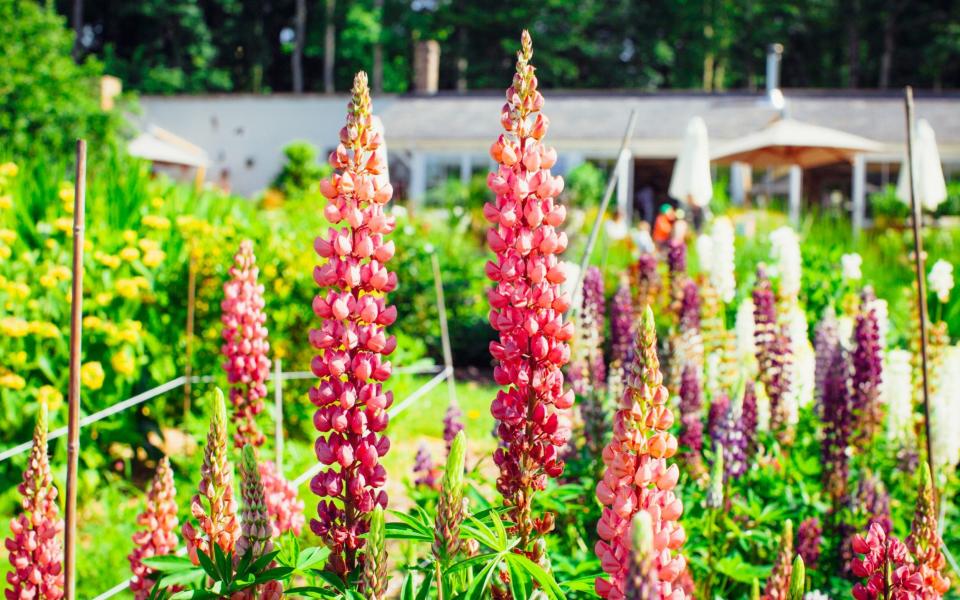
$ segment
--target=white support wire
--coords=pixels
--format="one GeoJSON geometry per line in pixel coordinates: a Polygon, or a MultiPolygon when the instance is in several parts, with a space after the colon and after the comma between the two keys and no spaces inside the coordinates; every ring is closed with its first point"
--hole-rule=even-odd
{"type": "MultiPolygon", "coordinates": [[[[172,380],[101,410],[81,418],[80,423],[81,428],[105,419],[125,410],[135,407],[165,393],[183,386],[187,381],[186,376],[180,376],[172,380]]],[[[444,368],[436,365],[426,365],[421,367],[398,367],[392,371],[398,374],[424,374],[441,372],[444,368]]],[[[0,452],[0,462],[29,451],[34,443],[30,440],[21,444],[0,452]]],[[[316,376],[310,371],[280,373],[281,380],[298,380],[312,378],[316,376]]],[[[216,376],[210,375],[190,376],[190,383],[210,383],[216,380],[216,376]]],[[[52,441],[68,434],[65,426],[48,433],[48,441],[52,441]]],[[[269,374],[267,379],[271,381],[275,375],[269,374]]]]}

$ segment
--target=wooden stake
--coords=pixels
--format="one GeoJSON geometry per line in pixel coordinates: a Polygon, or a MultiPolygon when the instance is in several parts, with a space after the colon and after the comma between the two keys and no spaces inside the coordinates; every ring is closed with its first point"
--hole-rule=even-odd
{"type": "Polygon", "coordinates": [[[630,168],[628,164],[621,164],[624,153],[632,139],[638,115],[637,110],[632,108],[617,157],[617,163],[611,173],[595,220],[588,238],[587,244],[581,259],[579,272],[571,296],[571,304],[568,310],[571,320],[575,318],[579,311],[580,297],[586,270],[599,233],[599,230],[618,180],[618,172],[620,168],[630,168]]]}
{"type": "Polygon", "coordinates": [[[73,261],[71,311],[69,376],[67,466],[65,524],[65,600],[76,600],[76,567],[77,479],[79,448],[81,382],[80,378],[81,362],[83,278],[83,267],[87,147],[85,140],[79,139],[76,145],[76,163],[73,238],[73,261]]]}
{"type": "Polygon", "coordinates": [[[192,380],[192,351],[194,332],[196,293],[196,272],[197,268],[193,242],[189,246],[187,315],[185,349],[185,366],[184,373],[185,377],[183,409],[183,418],[187,419],[191,410],[192,380]]]}
{"type": "Polygon", "coordinates": [[[910,171],[908,175],[914,247],[914,263],[918,294],[917,300],[920,318],[922,391],[923,395],[924,425],[927,459],[933,482],[934,499],[936,499],[936,484],[930,427],[930,418],[927,349],[928,345],[927,322],[928,316],[927,307],[923,243],[921,234],[922,220],[922,211],[916,195],[916,172],[913,159],[914,153],[913,143],[914,139],[914,104],[912,88],[908,85],[905,89],[905,102],[907,129],[907,164],[910,171]]]}
{"type": "Polygon", "coordinates": [[[440,266],[437,254],[434,252],[431,257],[435,287],[436,291],[441,332],[441,338],[445,369],[449,372],[447,376],[449,403],[456,406],[457,401],[454,374],[453,376],[453,365],[451,345],[449,335],[448,325],[440,266]]]}

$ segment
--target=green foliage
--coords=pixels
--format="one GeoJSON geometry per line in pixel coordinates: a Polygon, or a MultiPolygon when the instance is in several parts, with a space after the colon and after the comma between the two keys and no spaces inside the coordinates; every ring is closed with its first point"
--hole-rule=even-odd
{"type": "Polygon", "coordinates": [[[332,173],[332,169],[327,162],[318,162],[318,152],[314,145],[306,141],[296,141],[287,145],[283,151],[285,162],[280,172],[274,180],[273,186],[281,190],[289,197],[301,197],[308,193],[317,193],[320,180],[332,173]]]}
{"type": "Polygon", "coordinates": [[[120,128],[120,116],[114,112],[105,112],[100,108],[99,78],[103,73],[102,65],[92,58],[77,66],[71,58],[73,37],[65,25],[64,19],[34,0],[0,0],[0,46],[5,50],[0,66],[0,146],[5,157],[28,157],[72,156],[76,138],[86,138],[93,150],[115,143],[114,135],[120,128]]]}
{"type": "Polygon", "coordinates": [[[598,205],[603,196],[606,174],[592,162],[584,162],[571,170],[565,177],[565,188],[568,206],[583,208],[598,205]]]}

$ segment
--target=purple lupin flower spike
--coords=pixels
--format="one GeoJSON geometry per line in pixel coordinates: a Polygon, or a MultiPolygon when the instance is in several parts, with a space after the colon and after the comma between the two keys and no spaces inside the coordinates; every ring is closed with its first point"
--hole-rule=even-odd
{"type": "Polygon", "coordinates": [[[721,433],[721,423],[730,405],[729,399],[726,394],[721,393],[712,400],[710,405],[708,414],[707,433],[713,443],[717,442],[721,433]]]}
{"type": "Polygon", "coordinates": [[[575,331],[576,339],[573,349],[573,357],[567,369],[567,378],[575,393],[583,399],[595,392],[604,389],[606,381],[606,368],[602,352],[604,315],[605,311],[602,273],[595,267],[590,267],[584,276],[581,309],[577,326],[575,331]]]}
{"type": "Polygon", "coordinates": [[[700,322],[701,304],[698,285],[691,278],[684,283],[683,292],[679,316],[679,320],[681,331],[695,330],[700,331],[700,322]]]}
{"type": "Polygon", "coordinates": [[[712,441],[722,444],[723,452],[724,480],[728,481],[744,474],[747,468],[746,459],[746,438],[741,426],[742,402],[733,402],[727,401],[716,426],[718,432],[712,441]]]}
{"type": "Polygon", "coordinates": [[[798,554],[803,558],[804,564],[807,569],[814,570],[817,568],[817,563],[821,552],[822,530],[818,517],[809,517],[801,522],[796,533],[796,549],[798,554]]]}
{"type": "Polygon", "coordinates": [[[748,459],[754,455],[757,449],[757,439],[759,415],[754,381],[747,381],[745,386],[743,398],[743,403],[741,420],[741,424],[745,439],[746,455],[748,459]]]}
{"type": "Polygon", "coordinates": [[[628,282],[622,281],[612,300],[610,309],[612,362],[619,361],[620,365],[628,365],[632,357],[633,343],[635,337],[633,325],[634,321],[631,294],[628,282]]]}
{"type": "Polygon", "coordinates": [[[815,360],[815,389],[816,411],[818,415],[823,415],[823,405],[825,390],[825,383],[834,367],[834,356],[840,347],[838,327],[839,327],[833,307],[828,307],[824,312],[822,317],[815,327],[814,336],[815,360]]]}
{"type": "Polygon", "coordinates": [[[416,486],[423,486],[436,489],[438,485],[439,470],[435,466],[430,452],[426,445],[422,444],[418,448],[413,469],[416,478],[414,482],[416,486]]]}
{"type": "Polygon", "coordinates": [[[681,447],[685,448],[681,457],[687,464],[693,468],[699,467],[703,440],[703,425],[701,420],[702,404],[702,392],[700,380],[695,365],[689,364],[683,369],[679,394],[680,398],[679,406],[681,417],[681,432],[678,440],[681,447]]]}
{"type": "Polygon", "coordinates": [[[757,280],[753,295],[755,311],[757,359],[760,367],[759,375],[770,401],[771,413],[771,427],[781,444],[787,445],[792,442],[792,431],[788,422],[789,410],[784,397],[789,388],[788,369],[791,358],[789,340],[778,320],[776,311],[775,298],[771,283],[762,264],[757,270],[757,280]]]}
{"type": "Polygon", "coordinates": [[[455,404],[451,403],[448,407],[445,414],[443,422],[444,423],[443,438],[446,444],[447,452],[449,453],[453,440],[460,431],[464,430],[464,425],[462,421],[462,410],[455,404]]]}
{"type": "Polygon", "coordinates": [[[682,240],[672,239],[667,242],[666,250],[666,261],[671,278],[686,271],[686,245],[682,240]]]}
{"type": "Polygon", "coordinates": [[[869,524],[877,523],[887,534],[892,530],[892,523],[890,505],[890,497],[882,480],[873,473],[868,471],[860,480],[857,492],[857,510],[863,515],[867,516],[869,524]]]}
{"type": "Polygon", "coordinates": [[[854,434],[854,445],[866,445],[870,442],[879,429],[883,419],[883,410],[880,403],[879,394],[882,377],[882,351],[880,343],[879,326],[875,309],[871,306],[872,292],[869,288],[864,291],[861,303],[863,309],[857,317],[854,334],[855,345],[852,357],[852,383],[853,413],[860,426],[854,434]]]}
{"type": "Polygon", "coordinates": [[[847,482],[849,470],[849,449],[855,421],[852,412],[851,395],[849,391],[849,361],[846,352],[840,343],[836,320],[829,310],[817,328],[816,337],[817,347],[817,397],[823,421],[823,438],[821,449],[824,483],[834,502],[834,506],[838,506],[847,493],[847,482]]]}
{"type": "Polygon", "coordinates": [[[651,253],[644,253],[639,258],[637,262],[630,268],[635,284],[636,291],[634,299],[634,315],[642,315],[646,307],[652,305],[660,289],[660,277],[657,271],[657,260],[655,255],[651,253]]]}

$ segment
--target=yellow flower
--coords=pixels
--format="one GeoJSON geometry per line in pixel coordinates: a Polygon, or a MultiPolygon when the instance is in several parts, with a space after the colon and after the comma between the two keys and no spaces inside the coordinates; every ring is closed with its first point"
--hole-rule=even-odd
{"type": "Polygon", "coordinates": [[[123,248],[120,252],[120,257],[123,261],[132,262],[136,260],[140,257],[140,252],[136,247],[128,247],[123,248]]]}
{"type": "Polygon", "coordinates": [[[123,239],[126,243],[130,244],[134,244],[137,239],[137,233],[132,230],[125,230],[122,234],[123,239]]]}
{"type": "Polygon", "coordinates": [[[60,217],[55,220],[53,225],[55,229],[64,233],[68,234],[68,236],[72,237],[72,233],[73,223],[72,219],[67,217],[60,217]]]}
{"type": "Polygon", "coordinates": [[[103,368],[100,362],[95,361],[86,363],[81,366],[81,372],[80,374],[82,385],[92,390],[97,390],[101,388],[103,384],[105,376],[103,368]]]}
{"type": "Polygon", "coordinates": [[[0,245],[0,259],[8,259],[12,255],[12,251],[9,247],[4,245],[0,245]]]}
{"type": "Polygon", "coordinates": [[[72,185],[67,182],[62,182],[58,194],[61,201],[65,204],[72,204],[75,198],[74,193],[74,189],[72,185]]]}
{"type": "Polygon", "coordinates": [[[149,228],[163,231],[170,228],[170,223],[169,219],[160,215],[145,215],[142,220],[143,225],[149,228]]]}
{"type": "Polygon", "coordinates": [[[94,299],[97,304],[101,306],[105,306],[109,305],[112,301],[114,297],[112,293],[106,292],[102,292],[95,295],[94,299]]]}
{"type": "Polygon", "coordinates": [[[9,177],[16,177],[19,171],[18,165],[12,162],[7,162],[0,165],[0,176],[9,177]]]}
{"type": "Polygon", "coordinates": [[[121,265],[121,261],[120,257],[114,255],[104,254],[99,254],[99,256],[95,256],[96,259],[109,269],[113,270],[117,268],[121,265]]]}
{"type": "Polygon", "coordinates": [[[29,324],[30,333],[44,339],[49,339],[59,337],[60,332],[57,326],[53,323],[40,321],[31,321],[29,324]]]}
{"type": "Polygon", "coordinates": [[[53,238],[49,238],[44,241],[44,245],[46,249],[52,251],[56,249],[58,245],[57,241],[53,238]]]}
{"type": "Polygon", "coordinates": [[[93,243],[89,238],[85,238],[84,241],[84,250],[85,252],[89,252],[93,250],[93,243]]]}
{"type": "Polygon", "coordinates": [[[26,336],[29,332],[29,323],[23,319],[15,317],[6,317],[0,320],[0,332],[2,332],[4,336],[17,338],[26,336]]]}
{"type": "Polygon", "coordinates": [[[10,295],[16,299],[23,300],[30,296],[31,291],[30,288],[27,284],[20,282],[12,282],[7,286],[6,290],[10,295]]]}
{"type": "Polygon", "coordinates": [[[140,249],[145,252],[152,250],[160,249],[161,245],[158,241],[148,238],[143,238],[137,243],[140,249]]]}
{"type": "Polygon", "coordinates": [[[63,399],[62,393],[55,387],[48,385],[43,385],[37,391],[37,399],[38,401],[46,404],[50,412],[54,412],[62,405],[63,399]]]}
{"type": "Polygon", "coordinates": [[[146,252],[143,258],[143,264],[150,268],[154,268],[160,265],[165,258],[165,254],[162,250],[152,249],[146,252]]]}
{"type": "Polygon", "coordinates": [[[21,366],[26,364],[28,357],[26,351],[20,350],[22,351],[14,352],[10,357],[10,364],[14,366],[21,366]]]}
{"type": "Polygon", "coordinates": [[[0,195],[0,209],[10,209],[13,205],[12,196],[8,195],[0,195]]]}
{"type": "Polygon", "coordinates": [[[72,279],[72,273],[71,269],[63,265],[57,265],[50,271],[50,275],[60,281],[66,281],[72,279]]]}
{"type": "Polygon", "coordinates": [[[164,199],[161,197],[153,197],[150,202],[152,207],[157,209],[161,208],[164,204],[164,199]]]}
{"type": "Polygon", "coordinates": [[[126,278],[118,278],[115,283],[115,287],[118,294],[122,297],[128,299],[136,299],[139,295],[139,288],[136,281],[134,279],[126,278]]]}
{"type": "Polygon", "coordinates": [[[17,239],[17,235],[15,231],[5,228],[0,230],[0,241],[9,244],[13,243],[17,239]]]}
{"type": "Polygon", "coordinates": [[[150,289],[150,283],[145,277],[141,276],[133,277],[133,282],[140,288],[146,290],[150,289]]]}
{"type": "Polygon", "coordinates": [[[473,420],[477,419],[481,416],[479,411],[475,409],[472,409],[468,411],[467,415],[468,419],[473,420]]]}
{"type": "Polygon", "coordinates": [[[101,329],[103,322],[98,316],[90,315],[83,318],[83,327],[88,330],[95,331],[101,329]]]}
{"type": "Polygon", "coordinates": [[[134,373],[136,365],[133,356],[125,349],[114,354],[111,358],[111,364],[116,372],[124,376],[129,376],[134,373]]]}
{"type": "Polygon", "coordinates": [[[49,289],[55,287],[57,283],[56,279],[52,275],[48,273],[41,276],[39,280],[42,287],[49,289]]]}
{"type": "Polygon", "coordinates": [[[15,390],[20,390],[25,387],[26,383],[23,377],[12,373],[5,373],[0,376],[0,387],[15,390]]]}
{"type": "Polygon", "coordinates": [[[138,321],[129,320],[124,322],[121,326],[115,333],[115,335],[118,339],[131,344],[137,344],[140,340],[140,334],[142,330],[142,323],[138,321]]]}

